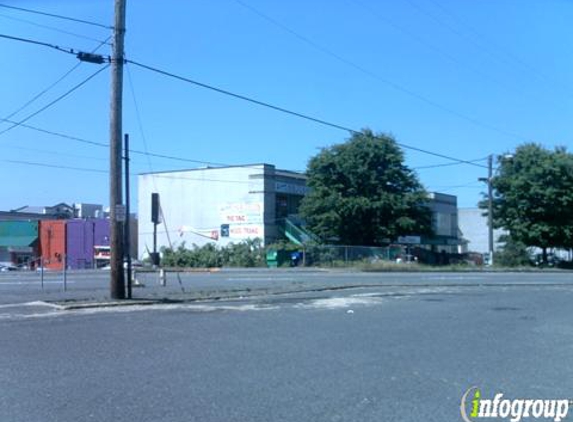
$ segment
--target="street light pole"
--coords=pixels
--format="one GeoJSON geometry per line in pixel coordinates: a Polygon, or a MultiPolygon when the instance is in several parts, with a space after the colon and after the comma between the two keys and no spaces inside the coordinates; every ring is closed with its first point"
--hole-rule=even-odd
{"type": "Polygon", "coordinates": [[[493,189],[492,185],[493,179],[493,156],[491,153],[488,157],[488,178],[480,178],[477,180],[487,183],[488,193],[488,245],[489,261],[489,265],[493,265],[494,256],[494,244],[493,221],[493,189]]]}
{"type": "Polygon", "coordinates": [[[493,156],[491,153],[488,158],[488,235],[489,257],[489,262],[492,267],[494,263],[494,245],[493,222],[493,190],[492,186],[493,178],[493,156]]]}
{"type": "Polygon", "coordinates": [[[112,59],[111,60],[111,88],[110,111],[110,218],[110,247],[111,251],[110,262],[110,296],[114,299],[125,299],[125,284],[123,266],[123,221],[126,217],[122,202],[122,104],[123,82],[124,49],[125,17],[126,0],[115,0],[115,16],[112,59]]]}

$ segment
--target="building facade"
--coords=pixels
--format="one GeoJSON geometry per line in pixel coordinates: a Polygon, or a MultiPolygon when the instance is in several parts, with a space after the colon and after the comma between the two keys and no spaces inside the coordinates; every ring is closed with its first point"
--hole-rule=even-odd
{"type": "MultiPolygon", "coordinates": [[[[288,236],[288,225],[285,230],[285,219],[296,224],[299,205],[307,191],[305,175],[295,172],[280,170],[269,164],[250,165],[140,174],[138,180],[139,237],[140,259],[153,252],[154,238],[154,225],[151,217],[151,198],[153,193],[159,194],[161,222],[157,227],[157,252],[163,247],[176,247],[184,242],[187,247],[214,242],[221,246],[259,237],[266,245],[288,236]]],[[[435,236],[409,236],[404,238],[404,243],[421,245],[435,251],[456,252],[459,244],[458,233],[457,197],[433,192],[428,199],[428,206],[432,211],[435,236]]]]}
{"type": "Polygon", "coordinates": [[[157,226],[157,239],[158,251],[161,246],[177,245],[185,242],[188,247],[193,244],[200,245],[215,241],[222,246],[248,239],[260,238],[266,245],[280,238],[279,221],[295,213],[302,198],[307,192],[306,177],[298,173],[276,169],[274,165],[264,164],[250,165],[141,174],[138,179],[139,241],[141,256],[153,251],[153,236],[154,226],[151,220],[151,193],[158,193],[162,223],[157,226]]]}
{"type": "MultiPolygon", "coordinates": [[[[459,208],[459,219],[460,235],[464,241],[464,252],[477,252],[483,254],[489,253],[489,233],[487,216],[484,216],[484,210],[477,208],[459,208]]],[[[502,229],[494,229],[494,251],[498,251],[502,248],[504,243],[499,241],[499,237],[509,233],[502,229]]]]}

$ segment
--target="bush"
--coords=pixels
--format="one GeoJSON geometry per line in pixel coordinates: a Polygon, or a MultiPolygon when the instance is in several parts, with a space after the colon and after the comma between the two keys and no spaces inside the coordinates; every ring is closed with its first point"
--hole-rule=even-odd
{"type": "Polygon", "coordinates": [[[231,266],[236,267],[256,267],[265,265],[265,256],[263,247],[260,239],[249,239],[237,244],[229,244],[228,246],[220,248],[213,243],[209,243],[200,247],[194,244],[191,249],[187,249],[184,242],[175,249],[165,247],[161,248],[162,258],[162,265],[168,267],[194,267],[194,268],[231,266]]]}
{"type": "Polygon", "coordinates": [[[501,251],[494,253],[494,264],[497,266],[512,267],[527,266],[531,266],[530,255],[526,245],[521,242],[513,240],[510,236],[499,239],[506,242],[501,251]]]}

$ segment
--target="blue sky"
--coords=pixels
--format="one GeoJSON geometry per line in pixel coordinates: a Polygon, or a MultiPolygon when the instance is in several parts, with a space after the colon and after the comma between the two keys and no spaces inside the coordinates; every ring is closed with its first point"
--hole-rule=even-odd
{"type": "MultiPolygon", "coordinates": [[[[572,33],[573,2],[562,0],[333,0],[327,1],[195,0],[127,1],[126,53],[129,59],[350,128],[368,128],[393,135],[400,143],[465,160],[485,159],[488,154],[501,154],[532,140],[548,147],[561,146],[572,147],[573,77],[572,33]]],[[[126,68],[124,92],[124,131],[130,134],[133,149],[201,161],[230,164],[270,163],[284,169],[305,170],[308,159],[322,148],[346,140],[348,133],[271,111],[130,65],[126,68]]],[[[21,127],[0,134],[1,209],[66,202],[108,203],[108,149],[21,127]]],[[[74,56],[41,46],[0,39],[2,57],[0,117],[5,118],[47,88],[78,63],[74,56]]],[[[37,128],[104,144],[109,140],[109,69],[104,70],[76,91],[25,123],[37,128]]],[[[111,34],[106,29],[0,8],[0,33],[91,52],[111,34]]],[[[406,163],[415,169],[426,189],[458,195],[459,207],[475,206],[485,188],[476,179],[486,175],[487,169],[468,165],[421,168],[450,161],[406,149],[406,163]]],[[[0,3],[71,16],[108,25],[113,21],[113,0],[86,0],[16,1],[4,0],[0,3]]],[[[84,63],[11,120],[26,118],[96,72],[101,66],[84,63]]],[[[194,163],[135,155],[131,164],[134,173],[196,167],[194,163]]],[[[106,44],[97,51],[108,55],[111,49],[106,44]]],[[[12,125],[0,121],[0,133],[12,125]]],[[[135,205],[136,186],[131,194],[135,205]]]]}

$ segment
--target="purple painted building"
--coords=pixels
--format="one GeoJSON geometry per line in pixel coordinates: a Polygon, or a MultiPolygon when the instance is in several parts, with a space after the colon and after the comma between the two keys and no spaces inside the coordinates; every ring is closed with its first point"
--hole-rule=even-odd
{"type": "Polygon", "coordinates": [[[75,219],[66,221],[66,244],[67,266],[71,269],[87,269],[96,267],[95,257],[101,252],[101,247],[109,247],[110,226],[108,220],[100,219],[75,219]]]}
{"type": "Polygon", "coordinates": [[[82,269],[93,268],[93,260],[94,254],[93,250],[94,242],[94,225],[91,221],[81,220],[68,220],[66,226],[66,244],[67,266],[72,269],[82,269]]]}
{"type": "Polygon", "coordinates": [[[93,220],[88,220],[94,222],[94,246],[110,246],[110,221],[106,219],[95,219],[93,220]]]}

